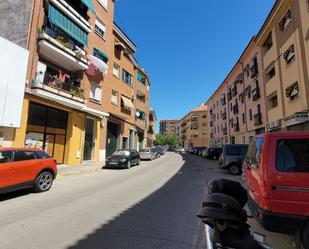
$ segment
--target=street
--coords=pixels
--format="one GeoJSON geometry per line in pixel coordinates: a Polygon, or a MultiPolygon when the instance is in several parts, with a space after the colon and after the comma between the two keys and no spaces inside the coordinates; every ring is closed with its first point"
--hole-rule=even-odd
{"type": "MultiPolygon", "coordinates": [[[[127,170],[104,169],[93,173],[70,176],[67,176],[55,181],[51,190],[45,193],[35,194],[27,190],[1,196],[0,223],[0,248],[11,249],[19,248],[32,249],[66,248],[71,249],[93,248],[112,249],[155,249],[159,248],[170,249],[200,249],[205,248],[205,233],[204,226],[195,215],[201,205],[207,181],[215,177],[221,176],[235,178],[216,168],[217,161],[212,161],[187,154],[181,155],[174,153],[168,153],[163,157],[154,161],[143,161],[141,165],[127,170]]],[[[275,248],[289,248],[289,237],[281,235],[268,233],[267,241],[275,248]]]]}

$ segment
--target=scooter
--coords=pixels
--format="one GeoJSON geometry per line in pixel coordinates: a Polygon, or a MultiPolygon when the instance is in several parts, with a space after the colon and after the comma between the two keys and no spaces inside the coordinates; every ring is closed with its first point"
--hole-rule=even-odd
{"type": "Polygon", "coordinates": [[[208,249],[272,249],[272,247],[265,242],[265,236],[261,234],[255,233],[252,234],[249,229],[251,227],[246,223],[249,217],[244,207],[248,199],[246,190],[242,187],[240,183],[226,179],[218,179],[208,183],[206,198],[202,205],[202,207],[197,215],[206,225],[206,240],[208,249]]]}

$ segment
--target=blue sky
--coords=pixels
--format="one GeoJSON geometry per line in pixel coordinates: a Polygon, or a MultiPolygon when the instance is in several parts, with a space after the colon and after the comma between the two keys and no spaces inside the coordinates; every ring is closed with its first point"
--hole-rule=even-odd
{"type": "Polygon", "coordinates": [[[116,0],[115,15],[115,20],[138,47],[136,56],[141,65],[145,68],[151,79],[151,104],[155,109],[158,119],[180,118],[191,110],[207,100],[224,79],[233,66],[253,35],[257,33],[272,7],[274,0],[196,0],[192,1],[178,0],[120,0],[116,0]]]}

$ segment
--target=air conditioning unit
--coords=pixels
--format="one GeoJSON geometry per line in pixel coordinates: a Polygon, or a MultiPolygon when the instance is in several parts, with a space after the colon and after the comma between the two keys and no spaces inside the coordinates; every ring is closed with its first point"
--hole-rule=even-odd
{"type": "Polygon", "coordinates": [[[274,129],[279,128],[281,124],[280,120],[275,120],[277,121],[273,121],[268,124],[269,129],[274,129]]]}

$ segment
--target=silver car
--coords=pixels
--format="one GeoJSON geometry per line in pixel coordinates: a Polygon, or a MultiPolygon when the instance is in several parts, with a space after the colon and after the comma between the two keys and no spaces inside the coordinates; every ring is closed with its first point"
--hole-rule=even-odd
{"type": "Polygon", "coordinates": [[[143,160],[154,160],[156,158],[155,151],[153,149],[149,148],[144,148],[139,151],[140,153],[140,159],[143,160]]]}

